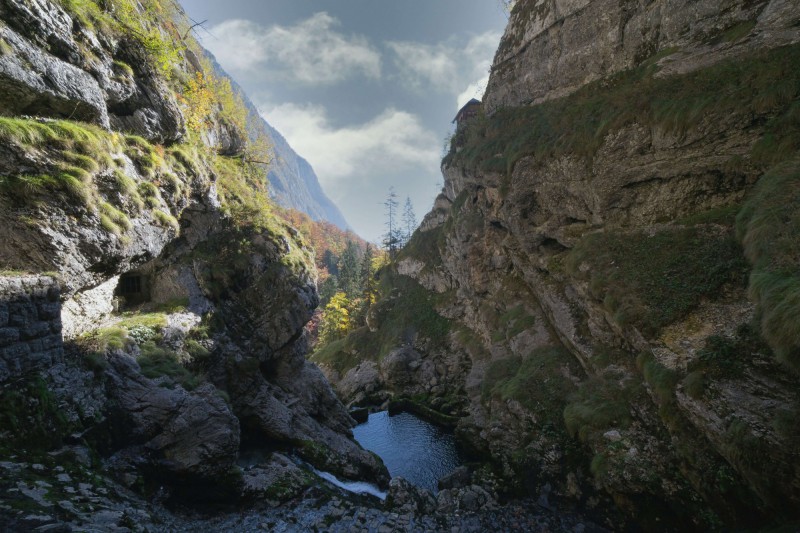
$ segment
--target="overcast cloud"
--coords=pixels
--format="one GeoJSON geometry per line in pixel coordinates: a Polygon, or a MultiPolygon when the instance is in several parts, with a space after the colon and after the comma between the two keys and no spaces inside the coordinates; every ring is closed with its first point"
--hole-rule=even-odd
{"type": "Polygon", "coordinates": [[[207,44],[222,65],[234,76],[258,73],[265,77],[277,75],[281,80],[311,84],[330,84],[360,75],[373,78],[380,78],[381,68],[380,55],[363,36],[346,35],[337,31],[339,21],[325,12],[319,12],[292,26],[272,25],[266,28],[254,22],[240,19],[227,20],[211,27],[209,31],[215,38],[207,44]]]}
{"type": "Polygon", "coordinates": [[[494,52],[501,35],[496,31],[491,31],[467,38],[463,36],[453,38],[432,45],[419,42],[391,42],[385,43],[394,55],[394,62],[401,74],[401,78],[409,87],[421,90],[434,90],[454,96],[453,103],[456,110],[472,97],[480,97],[488,81],[488,73],[494,52]]]}
{"type": "Polygon", "coordinates": [[[409,113],[389,108],[367,123],[350,125],[336,129],[329,122],[326,109],[319,105],[299,106],[291,103],[274,106],[260,106],[264,115],[272,125],[282,133],[297,152],[305,155],[316,171],[325,189],[330,190],[349,181],[355,186],[365,178],[372,179],[390,165],[394,169],[437,166],[441,155],[437,145],[438,140],[433,132],[425,128],[418,117],[409,113]]]}

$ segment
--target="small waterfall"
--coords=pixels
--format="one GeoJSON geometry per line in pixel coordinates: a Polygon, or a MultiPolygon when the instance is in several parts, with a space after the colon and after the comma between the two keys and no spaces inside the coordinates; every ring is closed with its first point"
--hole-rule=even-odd
{"type": "Polygon", "coordinates": [[[381,500],[385,500],[387,496],[386,492],[381,490],[373,484],[361,481],[340,481],[337,477],[330,473],[312,469],[315,474],[336,486],[353,493],[362,494],[368,494],[376,497],[381,500]]]}

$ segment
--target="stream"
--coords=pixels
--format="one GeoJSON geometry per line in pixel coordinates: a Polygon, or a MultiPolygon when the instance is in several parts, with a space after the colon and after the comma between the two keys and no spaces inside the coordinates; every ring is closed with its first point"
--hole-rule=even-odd
{"type": "Polygon", "coordinates": [[[364,448],[373,452],[380,456],[392,477],[401,476],[416,486],[429,490],[435,494],[438,492],[437,480],[450,473],[463,462],[456,446],[453,434],[444,429],[425,421],[410,413],[401,413],[390,417],[387,411],[370,414],[367,422],[356,426],[353,430],[354,437],[364,448]]]}

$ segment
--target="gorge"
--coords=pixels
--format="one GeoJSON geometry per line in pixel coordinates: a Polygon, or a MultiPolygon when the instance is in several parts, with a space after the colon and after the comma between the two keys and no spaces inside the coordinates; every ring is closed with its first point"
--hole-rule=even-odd
{"type": "MultiPolygon", "coordinates": [[[[408,243],[377,272],[363,320],[311,347],[308,323],[320,302],[311,239],[291,224],[268,192],[266,125],[253,129],[254,109],[191,35],[192,24],[174,0],[0,0],[0,528],[11,531],[486,531],[635,531],[796,530],[800,523],[800,5],[790,0],[519,0],[513,4],[480,110],[458,127],[442,163],[443,191],[408,243]],[[443,457],[443,470],[409,484],[370,450],[369,426],[356,427],[351,408],[372,410],[368,423],[393,424],[383,409],[404,411],[395,421],[434,434],[409,414],[449,426],[463,458],[443,457]],[[340,491],[325,479],[342,486],[370,482],[372,495],[340,491]]],[[[300,158],[295,173],[307,183],[288,186],[277,200],[287,207],[295,195],[312,217],[342,216],[315,195],[318,185],[300,158]]]]}

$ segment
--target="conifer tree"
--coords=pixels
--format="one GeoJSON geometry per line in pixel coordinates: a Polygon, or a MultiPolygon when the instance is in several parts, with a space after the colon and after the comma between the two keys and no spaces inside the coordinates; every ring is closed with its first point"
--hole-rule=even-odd
{"type": "Polygon", "coordinates": [[[374,255],[373,249],[371,244],[367,242],[366,248],[362,256],[360,267],[360,274],[362,285],[362,292],[367,293],[370,287],[370,283],[373,277],[372,266],[374,255]]]}
{"type": "Polygon", "coordinates": [[[339,274],[338,278],[339,288],[342,291],[351,299],[356,298],[360,295],[361,289],[361,271],[359,263],[360,250],[354,241],[348,240],[345,248],[339,260],[338,267],[339,274]]]}
{"type": "Polygon", "coordinates": [[[407,197],[404,208],[403,216],[404,236],[404,240],[403,245],[405,245],[410,239],[417,225],[417,221],[410,198],[411,197],[407,197]]]}
{"type": "Polygon", "coordinates": [[[398,206],[397,197],[393,187],[390,187],[388,195],[384,205],[386,209],[386,224],[387,232],[384,236],[383,244],[388,251],[393,260],[397,250],[401,243],[401,239],[399,231],[399,226],[397,218],[397,210],[398,206]]]}

